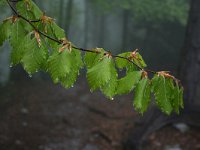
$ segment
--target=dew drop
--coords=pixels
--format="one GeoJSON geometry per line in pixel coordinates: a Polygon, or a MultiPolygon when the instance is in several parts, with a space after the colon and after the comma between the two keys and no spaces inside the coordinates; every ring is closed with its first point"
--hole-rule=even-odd
{"type": "Polygon", "coordinates": [[[13,67],[13,63],[10,63],[10,67],[13,67]]]}

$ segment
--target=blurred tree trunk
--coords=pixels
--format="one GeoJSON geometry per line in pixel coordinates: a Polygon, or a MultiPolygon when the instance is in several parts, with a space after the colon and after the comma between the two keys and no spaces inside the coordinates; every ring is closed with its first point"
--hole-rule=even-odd
{"type": "Polygon", "coordinates": [[[157,109],[152,109],[145,115],[143,119],[140,123],[138,128],[130,136],[126,145],[128,146],[127,149],[140,149],[141,144],[142,144],[149,134],[169,124],[180,122],[195,126],[200,126],[200,117],[199,119],[200,111],[200,105],[196,105],[197,102],[200,101],[200,97],[199,93],[200,87],[200,82],[199,78],[200,70],[200,8],[200,0],[191,0],[190,5],[190,9],[187,27],[185,39],[183,46],[180,65],[179,70],[179,77],[185,89],[184,92],[185,107],[181,114],[177,116],[176,114],[172,114],[171,116],[167,116],[163,114],[157,109]]]}
{"type": "Polygon", "coordinates": [[[101,47],[105,47],[104,46],[105,39],[104,41],[105,37],[104,38],[105,34],[105,16],[103,13],[100,17],[100,25],[99,29],[100,27],[99,34],[99,42],[98,42],[101,47]]]}
{"type": "Polygon", "coordinates": [[[59,24],[62,28],[63,26],[63,19],[64,21],[63,11],[65,7],[64,2],[64,0],[60,0],[59,11],[59,24]]]}
{"type": "Polygon", "coordinates": [[[189,15],[188,24],[186,32],[185,40],[183,48],[181,57],[182,57],[180,65],[179,76],[183,84],[185,91],[185,97],[186,105],[200,101],[200,95],[198,95],[200,88],[200,82],[199,78],[200,74],[200,8],[200,0],[191,0],[191,7],[189,15]]]}
{"type": "Polygon", "coordinates": [[[66,11],[67,15],[65,21],[65,30],[68,35],[68,31],[69,32],[72,18],[73,2],[73,0],[68,0],[66,11]]]}
{"type": "Polygon", "coordinates": [[[122,45],[121,49],[123,50],[127,48],[127,43],[128,37],[129,33],[128,35],[129,31],[128,26],[129,21],[129,17],[130,11],[125,9],[124,11],[123,9],[123,24],[122,39],[122,45]]]}
{"type": "Polygon", "coordinates": [[[85,0],[85,13],[84,28],[84,47],[87,48],[88,44],[88,40],[89,36],[88,38],[89,28],[89,5],[88,0],[85,0]]]}

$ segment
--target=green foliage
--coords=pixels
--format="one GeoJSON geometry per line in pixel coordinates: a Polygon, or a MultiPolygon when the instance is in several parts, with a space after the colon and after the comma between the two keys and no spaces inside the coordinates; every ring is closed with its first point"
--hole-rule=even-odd
{"type": "Polygon", "coordinates": [[[118,94],[116,90],[117,89],[118,81],[117,83],[118,75],[118,74],[113,62],[114,61],[111,61],[110,68],[111,76],[111,80],[110,78],[109,82],[104,85],[101,90],[104,94],[105,95],[112,100],[113,100],[113,97],[117,94],[118,94]]]}
{"type": "Polygon", "coordinates": [[[95,53],[86,53],[84,59],[85,64],[87,68],[91,68],[93,66],[98,62],[100,58],[102,58],[105,51],[102,49],[97,49],[93,51],[99,51],[99,54],[95,53]]]}
{"type": "Polygon", "coordinates": [[[163,75],[155,75],[152,81],[153,83],[153,91],[155,94],[156,103],[164,113],[169,114],[172,112],[173,108],[173,106],[178,114],[178,112],[176,108],[180,106],[178,105],[180,104],[175,103],[178,102],[179,103],[180,99],[179,98],[179,91],[174,90],[173,80],[165,78],[163,75]],[[177,102],[174,102],[173,100],[175,100],[177,102]]]}
{"type": "Polygon", "coordinates": [[[68,50],[61,52],[55,50],[54,52],[53,50],[53,52],[49,58],[47,62],[47,70],[50,74],[54,82],[57,83],[62,79],[66,77],[67,77],[67,76],[70,72],[72,68],[73,59],[72,61],[72,55],[68,50]]]}
{"type": "Polygon", "coordinates": [[[82,56],[81,58],[81,53],[78,51],[73,50],[70,54],[71,54],[72,61],[72,63],[73,61],[72,66],[70,71],[65,77],[61,78],[61,83],[65,88],[69,88],[73,86],[79,74],[80,69],[83,67],[82,56]]]}
{"type": "Polygon", "coordinates": [[[29,74],[30,75],[36,72],[38,72],[38,70],[40,70],[44,69],[46,61],[47,61],[48,51],[47,47],[46,47],[43,42],[42,44],[39,48],[37,41],[36,42],[36,38],[30,39],[32,38],[28,38],[24,41],[28,43],[24,44],[26,45],[27,49],[24,49],[24,54],[22,58],[21,63],[23,64],[24,68],[29,74]]]}
{"type": "MultiPolygon", "coordinates": [[[[116,64],[119,69],[121,69],[132,66],[132,63],[131,63],[124,59],[116,58],[116,64]]],[[[126,52],[126,53],[119,54],[118,56],[124,57],[127,58],[130,56],[130,52],[126,52]]]]}
{"type": "Polygon", "coordinates": [[[141,113],[143,114],[147,109],[149,105],[150,102],[151,88],[149,79],[145,77],[144,79],[140,80],[138,84],[137,85],[135,92],[134,106],[136,110],[137,110],[141,113]]]}
{"type": "Polygon", "coordinates": [[[28,44],[27,39],[31,38],[30,37],[30,35],[25,36],[27,35],[26,34],[24,30],[24,28],[21,22],[21,20],[18,20],[14,23],[12,23],[11,28],[11,32],[10,45],[12,46],[11,57],[11,63],[12,65],[16,65],[16,64],[20,63],[25,51],[26,50],[28,49],[28,45],[26,44],[28,44]]]}
{"type": "Polygon", "coordinates": [[[65,33],[63,29],[58,26],[55,22],[52,22],[50,25],[54,34],[56,38],[60,39],[65,38],[65,33]]]}
{"type": "Polygon", "coordinates": [[[141,71],[135,71],[131,72],[127,73],[128,74],[124,77],[118,80],[117,91],[117,93],[121,95],[122,94],[126,94],[131,92],[139,81],[140,81],[142,73],[141,71]]]}
{"type": "Polygon", "coordinates": [[[100,89],[108,83],[112,78],[112,76],[116,76],[115,74],[111,74],[115,72],[114,69],[114,63],[112,59],[106,57],[104,58],[103,58],[97,61],[100,61],[98,62],[92,67],[88,69],[87,74],[87,78],[92,91],[98,89],[96,88],[100,88],[100,89]]]}
{"type": "Polygon", "coordinates": [[[176,113],[179,114],[180,112],[179,111],[179,107],[184,108],[183,99],[182,95],[183,97],[183,90],[182,86],[181,89],[177,83],[176,83],[175,87],[173,84],[172,87],[173,88],[172,91],[173,95],[172,100],[172,105],[176,113]]]}
{"type": "Polygon", "coordinates": [[[128,10],[131,14],[131,15],[135,22],[148,22],[168,21],[172,21],[176,20],[182,24],[186,24],[187,12],[188,8],[189,10],[188,4],[188,0],[176,0],[178,1],[172,0],[152,0],[154,1],[146,0],[122,0],[124,1],[118,0],[114,0],[116,1],[110,0],[91,0],[91,3],[97,8],[101,11],[105,13],[109,13],[112,9],[119,8],[123,8],[121,9],[128,10]]]}
{"type": "Polygon", "coordinates": [[[11,27],[12,23],[10,19],[7,19],[3,21],[0,25],[0,36],[1,34],[0,39],[0,46],[2,46],[2,45],[6,39],[8,39],[11,33],[11,29],[12,31],[11,27]]]}
{"type": "Polygon", "coordinates": [[[153,22],[166,20],[170,21],[177,20],[181,23],[183,24],[186,23],[185,17],[186,19],[187,17],[187,13],[184,13],[187,11],[183,11],[188,9],[188,6],[186,0],[180,0],[176,1],[172,0],[162,0],[164,1],[156,0],[152,1],[152,2],[148,0],[142,0],[138,1],[132,0],[131,4],[134,9],[134,17],[139,20],[145,20],[148,22],[153,22]]]}
{"type": "Polygon", "coordinates": [[[15,16],[7,19],[0,24],[0,45],[2,45],[5,40],[9,39],[12,48],[11,55],[11,65],[15,65],[21,63],[29,75],[41,70],[49,73],[54,83],[59,83],[66,88],[69,88],[73,86],[79,74],[80,71],[84,66],[87,70],[87,79],[92,91],[99,89],[104,95],[112,100],[115,95],[127,94],[134,90],[135,99],[133,103],[136,110],[143,114],[147,109],[151,101],[150,95],[153,91],[158,106],[164,113],[169,114],[174,110],[177,113],[179,113],[179,108],[183,108],[183,88],[179,86],[175,78],[164,72],[157,72],[152,80],[148,78],[148,74],[145,70],[146,65],[141,55],[136,51],[123,53],[115,56],[101,48],[97,48],[92,50],[84,50],[87,51],[83,60],[82,57],[81,49],[77,48],[70,43],[66,38],[64,30],[57,25],[51,17],[44,16],[37,6],[30,0],[22,0],[17,3],[17,9],[20,14],[26,16],[29,21],[20,16],[18,17],[15,16]],[[117,74],[122,70],[126,71],[126,75],[120,79],[117,74]],[[38,19],[41,21],[31,22],[34,19],[38,19]]]}
{"type": "Polygon", "coordinates": [[[42,15],[42,11],[38,8],[34,2],[31,1],[33,0],[20,0],[17,4],[16,6],[19,13],[24,15],[27,19],[40,19],[40,18],[42,15]]]}
{"type": "MultiPolygon", "coordinates": [[[[124,57],[129,59],[142,68],[145,68],[147,66],[142,57],[138,52],[134,51],[135,52],[127,52],[117,55],[123,57],[124,57]]],[[[128,67],[130,70],[130,68],[135,69],[134,65],[128,61],[120,58],[116,58],[116,64],[119,69],[124,69],[122,68],[128,67]]]]}

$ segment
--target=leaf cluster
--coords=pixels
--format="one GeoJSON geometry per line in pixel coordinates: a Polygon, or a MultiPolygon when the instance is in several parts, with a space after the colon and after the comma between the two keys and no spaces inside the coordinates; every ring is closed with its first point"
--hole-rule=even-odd
{"type": "Polygon", "coordinates": [[[110,52],[108,52],[101,48],[96,48],[90,51],[86,52],[84,56],[82,54],[80,50],[75,48],[67,39],[64,30],[57,25],[52,18],[45,16],[37,6],[30,0],[22,0],[17,3],[16,7],[19,14],[25,14],[26,20],[22,17],[18,16],[13,16],[3,21],[0,25],[0,47],[5,40],[9,40],[12,49],[11,54],[11,65],[22,64],[24,68],[30,76],[35,72],[42,71],[49,73],[54,83],[59,83],[66,88],[69,88],[73,86],[79,74],[80,71],[84,66],[87,70],[87,79],[91,89],[91,91],[100,90],[107,97],[112,100],[115,95],[127,94],[134,91],[134,99],[133,104],[136,110],[143,114],[147,110],[151,100],[151,94],[155,94],[156,103],[158,106],[164,113],[169,114],[174,111],[179,114],[179,107],[183,108],[183,90],[175,79],[166,72],[162,72],[156,73],[153,79],[149,79],[148,74],[145,70],[146,64],[138,51],[128,52],[120,54],[114,57],[110,52]],[[119,78],[119,74],[124,71],[126,75],[119,78]],[[30,24],[31,20],[38,20],[40,21],[35,21],[30,24]],[[57,40],[52,40],[52,38],[57,40]]]}

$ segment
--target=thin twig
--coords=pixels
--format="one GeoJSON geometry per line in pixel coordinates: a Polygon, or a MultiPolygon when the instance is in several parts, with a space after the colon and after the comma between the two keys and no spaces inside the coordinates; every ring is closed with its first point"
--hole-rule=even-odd
{"type": "Polygon", "coordinates": [[[38,20],[31,20],[29,21],[35,23],[33,22],[37,23],[35,22],[40,22],[42,20],[40,19],[38,20]]]}

